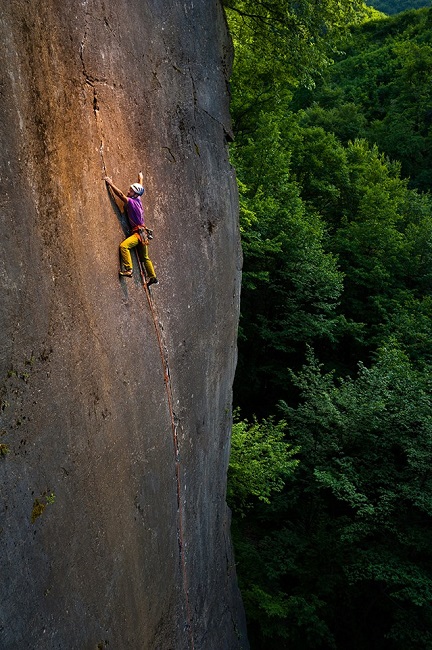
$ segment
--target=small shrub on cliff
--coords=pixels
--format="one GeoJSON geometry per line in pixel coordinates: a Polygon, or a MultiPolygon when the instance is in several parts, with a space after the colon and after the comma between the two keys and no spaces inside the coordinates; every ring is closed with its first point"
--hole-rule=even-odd
{"type": "Polygon", "coordinates": [[[2,443],[0,445],[0,456],[6,456],[10,451],[9,445],[2,443]]]}

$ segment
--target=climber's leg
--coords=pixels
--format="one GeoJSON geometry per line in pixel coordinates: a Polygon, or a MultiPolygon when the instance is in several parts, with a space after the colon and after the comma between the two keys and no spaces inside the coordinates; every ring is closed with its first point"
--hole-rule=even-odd
{"type": "Polygon", "coordinates": [[[138,250],[139,257],[144,266],[146,274],[150,279],[155,279],[156,276],[153,265],[149,257],[148,250],[148,245],[142,244],[140,241],[139,245],[138,250]]]}
{"type": "Polygon", "coordinates": [[[120,245],[120,256],[123,267],[125,271],[132,271],[133,266],[132,261],[130,250],[139,244],[140,244],[140,240],[137,234],[133,234],[122,242],[120,245]]]}

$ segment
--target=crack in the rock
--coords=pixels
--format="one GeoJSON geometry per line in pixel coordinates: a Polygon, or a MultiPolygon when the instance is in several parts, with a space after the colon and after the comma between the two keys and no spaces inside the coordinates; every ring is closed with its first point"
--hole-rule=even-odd
{"type": "Polygon", "coordinates": [[[176,159],[170,148],[171,147],[166,146],[162,146],[162,149],[167,151],[171,157],[172,161],[172,162],[176,162],[176,159]]]}
{"type": "Polygon", "coordinates": [[[224,132],[226,140],[231,143],[234,139],[234,135],[231,129],[228,129],[227,126],[216,117],[210,113],[205,109],[201,106],[198,105],[198,109],[201,111],[214,121],[219,125],[221,126],[224,132]]]}
{"type": "Polygon", "coordinates": [[[85,79],[85,83],[93,89],[93,103],[92,101],[93,112],[96,122],[97,133],[100,141],[99,152],[102,168],[105,175],[107,174],[106,166],[104,158],[104,144],[103,131],[99,114],[100,109],[97,92],[95,85],[97,83],[106,83],[106,79],[101,79],[92,75],[87,71],[84,58],[84,50],[87,37],[87,26],[80,44],[80,56],[82,67],[82,73],[85,79]]]}
{"type": "Polygon", "coordinates": [[[197,110],[201,111],[222,127],[227,141],[231,143],[234,139],[234,135],[231,129],[209,112],[200,105],[198,99],[198,94],[195,83],[193,74],[190,65],[189,68],[189,74],[191,82],[193,95],[194,107],[195,112],[197,110]]]}
{"type": "Polygon", "coordinates": [[[178,431],[181,426],[180,419],[174,410],[174,404],[171,380],[168,349],[163,334],[163,325],[158,315],[157,310],[147,286],[143,269],[139,263],[139,266],[145,291],[152,316],[160,354],[164,378],[168,409],[170,418],[173,442],[177,505],[177,538],[184,595],[185,599],[186,617],[184,628],[188,635],[189,650],[194,650],[194,637],[193,620],[189,592],[189,586],[186,541],[184,537],[184,505],[182,501],[186,501],[186,493],[182,494],[186,489],[186,484],[183,484],[181,474],[180,445],[178,431]]]}
{"type": "Polygon", "coordinates": [[[189,66],[189,73],[192,87],[194,106],[194,108],[199,105],[198,104],[197,93],[194,78],[191,70],[189,66]]]}
{"type": "Polygon", "coordinates": [[[155,80],[159,86],[159,88],[162,88],[162,85],[158,78],[157,73],[158,72],[154,71],[152,73],[155,80]]]}

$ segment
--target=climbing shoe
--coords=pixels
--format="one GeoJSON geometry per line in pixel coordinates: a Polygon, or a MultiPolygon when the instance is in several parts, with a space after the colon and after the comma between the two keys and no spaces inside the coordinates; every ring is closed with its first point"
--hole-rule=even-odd
{"type": "Polygon", "coordinates": [[[132,277],[132,270],[124,270],[126,271],[119,270],[119,275],[121,276],[128,277],[132,277]]]}
{"type": "Polygon", "coordinates": [[[154,284],[159,284],[159,282],[157,278],[155,277],[151,278],[150,278],[147,283],[147,287],[149,287],[154,284]]]}

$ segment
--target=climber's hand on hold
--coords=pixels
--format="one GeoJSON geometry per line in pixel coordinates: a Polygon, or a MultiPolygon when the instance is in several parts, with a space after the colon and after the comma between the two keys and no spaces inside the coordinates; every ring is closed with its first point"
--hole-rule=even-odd
{"type": "Polygon", "coordinates": [[[105,176],[104,180],[108,185],[113,193],[124,203],[127,203],[128,199],[128,198],[112,181],[110,177],[106,176],[105,176]]]}

